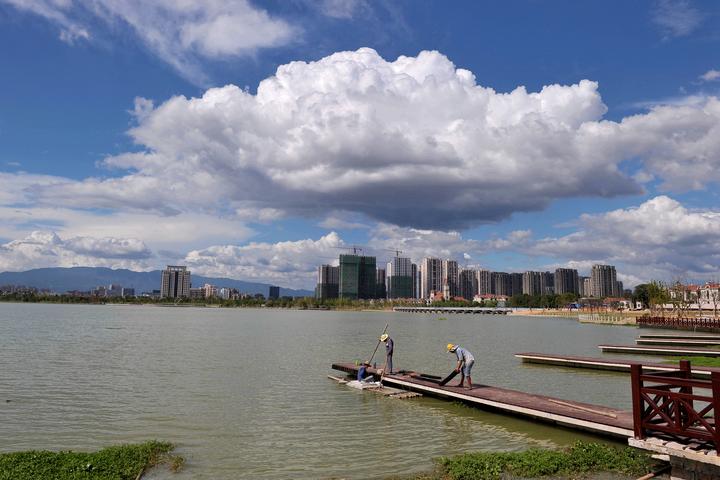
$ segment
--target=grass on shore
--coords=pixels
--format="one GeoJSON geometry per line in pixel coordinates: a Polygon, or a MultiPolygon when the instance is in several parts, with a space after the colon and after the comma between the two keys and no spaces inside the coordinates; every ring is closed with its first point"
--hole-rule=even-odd
{"type": "Polygon", "coordinates": [[[667,361],[676,365],[679,360],[688,360],[691,362],[691,366],[714,367],[720,367],[720,357],[714,357],[692,356],[687,356],[683,357],[672,357],[666,358],[667,361]]]}
{"type": "Polygon", "coordinates": [[[183,458],[170,453],[174,447],[170,442],[149,441],[144,443],[123,445],[106,448],[92,453],[66,451],[61,452],[41,451],[30,451],[0,454],[0,480],[136,480],[141,472],[160,464],[167,464],[172,471],[180,470],[184,462],[183,458]]]}
{"type": "Polygon", "coordinates": [[[409,477],[413,480],[498,480],[504,478],[535,478],[550,477],[581,478],[595,473],[606,472],[629,475],[636,477],[651,471],[652,461],[648,454],[628,447],[619,448],[603,444],[582,442],[577,442],[572,446],[563,450],[533,449],[521,452],[483,452],[464,454],[451,457],[442,457],[436,460],[437,468],[435,472],[409,477]]]}

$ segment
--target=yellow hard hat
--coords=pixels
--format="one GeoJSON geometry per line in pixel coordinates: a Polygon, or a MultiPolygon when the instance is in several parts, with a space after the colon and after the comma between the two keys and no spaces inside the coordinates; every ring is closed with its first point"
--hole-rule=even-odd
{"type": "Polygon", "coordinates": [[[456,346],[454,344],[450,343],[448,344],[447,345],[447,351],[450,352],[454,351],[456,348],[456,346]]]}
{"type": "Polygon", "coordinates": [[[379,340],[384,342],[385,341],[389,338],[389,335],[385,333],[380,336],[379,340]]]}

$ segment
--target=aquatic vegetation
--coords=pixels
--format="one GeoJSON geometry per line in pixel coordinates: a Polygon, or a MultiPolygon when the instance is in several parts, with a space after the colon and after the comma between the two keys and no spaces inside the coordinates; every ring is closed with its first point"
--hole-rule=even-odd
{"type": "Polygon", "coordinates": [[[144,443],[115,446],[91,453],[67,451],[58,452],[44,451],[30,451],[0,454],[0,480],[39,480],[44,479],[67,480],[136,480],[144,470],[160,464],[167,464],[170,470],[177,471],[183,467],[184,458],[170,453],[175,447],[169,442],[148,441],[144,443]]]}

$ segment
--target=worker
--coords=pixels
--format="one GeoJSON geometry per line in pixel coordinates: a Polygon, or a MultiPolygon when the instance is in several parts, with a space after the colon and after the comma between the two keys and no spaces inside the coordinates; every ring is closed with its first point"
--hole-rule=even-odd
{"type": "Polygon", "coordinates": [[[458,387],[463,387],[465,377],[467,377],[467,381],[468,389],[472,389],[471,370],[475,361],[474,356],[466,349],[456,344],[449,343],[447,347],[448,353],[455,353],[458,361],[455,371],[462,374],[459,382],[458,387]]]}
{"type": "Polygon", "coordinates": [[[385,343],[386,355],[385,374],[393,374],[393,363],[394,343],[393,339],[386,333],[380,336],[380,341],[385,343]]]}
{"type": "Polygon", "coordinates": [[[369,366],[370,368],[370,363],[366,361],[362,363],[358,371],[357,378],[358,381],[361,382],[368,381],[368,379],[372,379],[372,375],[368,371],[369,366]]]}

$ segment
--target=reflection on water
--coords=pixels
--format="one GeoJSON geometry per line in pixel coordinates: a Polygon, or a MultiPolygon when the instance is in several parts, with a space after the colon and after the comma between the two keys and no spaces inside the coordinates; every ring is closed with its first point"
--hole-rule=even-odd
{"type": "Polygon", "coordinates": [[[246,478],[379,478],[429,469],[433,457],[473,450],[513,450],[570,443],[581,435],[434,399],[393,400],[350,389],[327,379],[332,361],[353,361],[369,357],[386,322],[396,343],[395,366],[440,374],[448,373],[455,363],[444,347],[449,341],[468,347],[477,358],[473,380],[483,383],[616,407],[629,408],[629,378],[622,374],[565,369],[530,367],[519,362],[512,353],[527,351],[599,356],[598,343],[630,343],[637,331],[632,328],[589,325],[562,318],[449,315],[440,323],[435,315],[231,309],[0,304],[0,451],[32,449],[92,449],[119,443],[155,438],[175,442],[187,460],[187,470],[173,478],[227,479],[246,478]]]}

